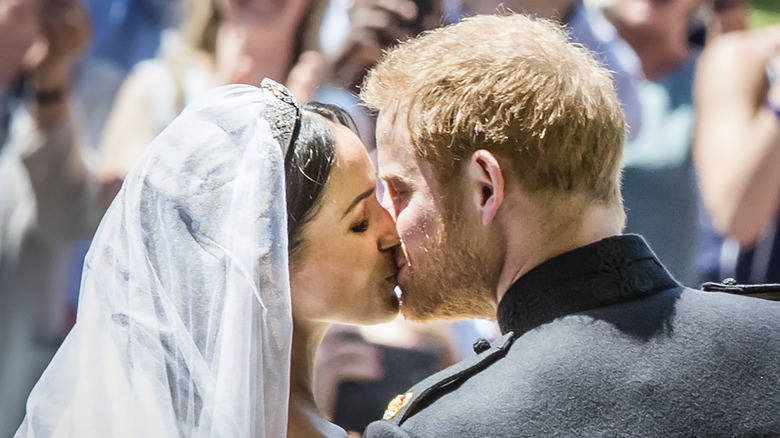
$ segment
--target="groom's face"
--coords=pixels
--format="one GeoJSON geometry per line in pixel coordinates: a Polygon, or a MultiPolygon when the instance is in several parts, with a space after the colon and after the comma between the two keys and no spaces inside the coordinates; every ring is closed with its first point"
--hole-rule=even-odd
{"type": "Polygon", "coordinates": [[[442,192],[429,163],[416,158],[411,147],[404,108],[391,107],[380,112],[377,125],[377,135],[379,174],[385,185],[383,205],[396,218],[396,225],[404,247],[405,265],[399,273],[398,281],[401,292],[401,310],[406,318],[415,320],[448,319],[474,317],[495,318],[495,303],[489,275],[485,272],[480,251],[485,250],[471,238],[469,219],[447,220],[454,215],[444,209],[460,201],[442,203],[442,192]]]}

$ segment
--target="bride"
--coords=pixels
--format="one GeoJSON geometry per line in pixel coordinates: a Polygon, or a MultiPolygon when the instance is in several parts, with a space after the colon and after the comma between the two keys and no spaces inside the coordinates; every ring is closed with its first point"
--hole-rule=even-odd
{"type": "Polygon", "coordinates": [[[86,260],[76,324],[28,398],[26,416],[16,437],[237,437],[346,436],[344,431],[320,417],[312,397],[312,363],[315,351],[329,323],[378,323],[394,318],[399,305],[394,293],[400,244],[392,219],[375,198],[375,172],[359,139],[346,127],[347,117],[339,109],[319,104],[297,105],[285,88],[267,79],[259,88],[246,85],[221,86],[187,108],[153,143],[131,173],[102,221],[86,260]]]}

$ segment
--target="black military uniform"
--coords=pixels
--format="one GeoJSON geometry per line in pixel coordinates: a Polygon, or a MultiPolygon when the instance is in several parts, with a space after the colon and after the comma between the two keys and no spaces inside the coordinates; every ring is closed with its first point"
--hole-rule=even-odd
{"type": "Polygon", "coordinates": [[[498,321],[504,336],[477,355],[428,378],[394,400],[382,421],[373,422],[366,430],[365,437],[426,437],[677,436],[780,436],[780,303],[730,294],[686,289],[671,277],[640,236],[614,236],[551,259],[522,276],[508,291],[498,307],[498,321]]]}

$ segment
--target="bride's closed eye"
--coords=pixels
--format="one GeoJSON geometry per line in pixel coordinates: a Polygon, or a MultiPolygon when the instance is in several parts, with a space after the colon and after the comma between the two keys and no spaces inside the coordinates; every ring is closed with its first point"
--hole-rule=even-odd
{"type": "Polygon", "coordinates": [[[369,220],[368,216],[365,212],[358,222],[351,225],[350,230],[355,233],[363,233],[367,231],[369,227],[369,220]]]}
{"type": "Polygon", "coordinates": [[[350,224],[350,231],[356,233],[362,233],[368,230],[369,224],[369,218],[370,212],[367,203],[367,199],[371,197],[375,194],[375,188],[372,187],[362,193],[355,198],[344,213],[344,217],[347,217],[352,211],[356,217],[350,224]]]}

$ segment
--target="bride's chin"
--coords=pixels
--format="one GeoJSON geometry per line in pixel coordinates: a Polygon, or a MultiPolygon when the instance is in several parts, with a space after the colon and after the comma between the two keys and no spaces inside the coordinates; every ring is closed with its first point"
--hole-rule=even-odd
{"type": "Polygon", "coordinates": [[[397,317],[400,310],[400,303],[394,292],[391,292],[384,300],[381,306],[381,311],[377,313],[371,321],[366,323],[371,325],[385,323],[390,321],[397,317]]]}
{"type": "Polygon", "coordinates": [[[388,322],[396,318],[400,310],[400,303],[393,287],[387,287],[390,286],[386,283],[377,287],[369,288],[362,297],[370,301],[364,302],[355,308],[357,313],[353,313],[348,317],[340,321],[334,321],[342,324],[359,325],[374,325],[388,322]]]}
{"type": "Polygon", "coordinates": [[[399,313],[400,309],[400,300],[398,296],[394,293],[392,293],[388,298],[388,306],[390,310],[391,318],[391,319],[395,317],[399,313]]]}

